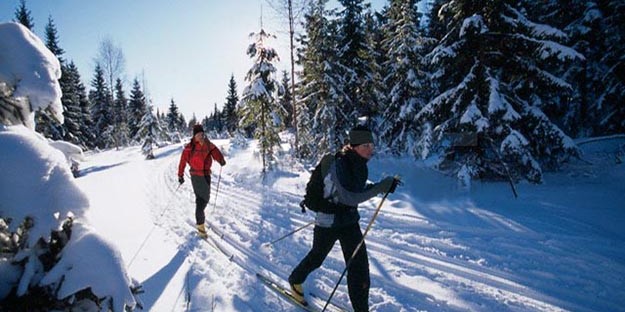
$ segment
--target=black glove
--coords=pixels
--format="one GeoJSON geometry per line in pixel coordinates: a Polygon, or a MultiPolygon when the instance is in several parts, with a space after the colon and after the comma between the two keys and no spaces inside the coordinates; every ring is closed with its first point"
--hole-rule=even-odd
{"type": "Polygon", "coordinates": [[[225,166],[226,162],[224,159],[220,164],[222,167],[225,166]]]}
{"type": "Polygon", "coordinates": [[[378,188],[378,193],[384,193],[389,192],[394,182],[394,178],[392,177],[386,177],[376,185],[378,188]]]}
{"type": "Polygon", "coordinates": [[[179,176],[178,178],[178,182],[181,184],[185,183],[184,182],[184,177],[183,176],[179,176]]]}
{"type": "Polygon", "coordinates": [[[397,186],[402,184],[401,180],[397,177],[394,177],[393,180],[393,182],[388,192],[390,193],[394,193],[395,189],[396,191],[397,186]]]}

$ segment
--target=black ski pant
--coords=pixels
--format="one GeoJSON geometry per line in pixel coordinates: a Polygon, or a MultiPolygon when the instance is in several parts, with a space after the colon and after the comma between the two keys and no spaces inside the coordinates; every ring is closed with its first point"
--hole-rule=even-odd
{"type": "Polygon", "coordinates": [[[210,183],[211,179],[210,175],[204,176],[196,176],[192,175],[191,178],[192,184],[196,199],[195,198],[196,207],[195,211],[196,225],[205,224],[205,209],[209,201],[210,197],[210,183]]]}
{"type": "MultiPolygon", "coordinates": [[[[346,265],[363,237],[359,224],[355,223],[344,227],[334,228],[327,228],[315,226],[314,231],[313,245],[312,248],[302,261],[298,264],[289,277],[289,283],[294,284],[302,284],[310,273],[320,267],[338,239],[340,243],[345,261],[346,265]]],[[[363,312],[368,311],[368,301],[370,282],[368,259],[365,243],[363,244],[352,261],[347,272],[347,280],[349,296],[353,308],[355,312],[363,312]]]]}

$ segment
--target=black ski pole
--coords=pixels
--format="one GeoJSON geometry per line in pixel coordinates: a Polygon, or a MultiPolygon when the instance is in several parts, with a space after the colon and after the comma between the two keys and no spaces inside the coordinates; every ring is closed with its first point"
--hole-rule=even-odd
{"type": "Polygon", "coordinates": [[[219,191],[219,187],[221,178],[221,174],[222,170],[223,167],[220,167],[219,175],[218,177],[218,181],[216,189],[214,204],[213,213],[215,212],[216,208],[217,200],[217,196],[219,191]]]}
{"type": "Polygon", "coordinates": [[[367,234],[378,215],[385,200],[390,192],[390,190],[385,193],[382,199],[375,211],[363,234],[363,236],[361,240],[357,246],[349,259],[346,264],[346,266],[341,275],[329,297],[326,302],[322,310],[322,312],[326,311],[327,308],[341,281],[342,280],[356,255],[364,243],[367,234]]]}
{"type": "Polygon", "coordinates": [[[270,242],[262,244],[265,246],[268,246],[273,244],[303,229],[315,223],[312,221],[298,228],[279,238],[270,242]]]}
{"type": "MultiPolygon", "coordinates": [[[[127,267],[130,268],[138,254],[143,248],[148,240],[151,236],[153,232],[156,227],[156,223],[154,223],[150,231],[143,241],[138,249],[130,261],[127,267]]],[[[175,190],[174,193],[165,206],[165,207],[159,216],[159,220],[162,217],[169,208],[170,204],[176,197],[175,198],[176,193],[179,189],[182,184],[181,182],[175,190]]]]}

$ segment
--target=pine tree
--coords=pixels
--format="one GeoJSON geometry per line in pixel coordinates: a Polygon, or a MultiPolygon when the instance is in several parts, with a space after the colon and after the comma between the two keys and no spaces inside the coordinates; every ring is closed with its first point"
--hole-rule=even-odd
{"type": "Polygon", "coordinates": [[[128,145],[129,141],[128,118],[128,101],[125,94],[121,80],[119,77],[116,81],[115,90],[115,99],[113,109],[114,135],[116,147],[117,148],[128,145]]]}
{"type": "Polygon", "coordinates": [[[59,46],[58,37],[58,33],[51,14],[48,19],[48,22],[45,28],[46,47],[58,58],[62,66],[64,64],[64,60],[61,56],[66,52],[59,46]]]}
{"type": "Polygon", "coordinates": [[[238,118],[236,112],[237,103],[239,102],[239,99],[237,91],[237,85],[232,74],[228,86],[228,92],[224,106],[223,111],[223,116],[226,129],[230,134],[232,136],[238,128],[238,118]]]}
{"type": "Polygon", "coordinates": [[[362,55],[367,67],[367,75],[361,79],[362,100],[369,109],[368,127],[372,129],[378,129],[377,125],[382,109],[388,102],[387,93],[385,89],[384,80],[385,71],[382,66],[388,58],[382,47],[383,35],[382,26],[385,19],[382,15],[369,12],[365,15],[365,34],[367,51],[362,55]]]}
{"type": "Polygon", "coordinates": [[[91,109],[93,118],[95,133],[95,145],[100,149],[109,147],[114,145],[114,136],[113,138],[114,122],[112,116],[112,110],[113,102],[109,88],[106,83],[103,70],[98,64],[95,69],[94,77],[91,82],[92,89],[89,94],[89,99],[92,105],[91,109]]]}
{"type": "MultiPolygon", "coordinates": [[[[63,114],[66,118],[68,114],[68,108],[64,102],[69,96],[64,93],[69,92],[68,82],[69,84],[68,74],[64,72],[66,69],[62,56],[64,52],[59,46],[57,32],[51,16],[50,16],[45,29],[46,37],[46,47],[59,59],[62,74],[59,80],[59,84],[63,93],[61,101],[63,106],[63,114]]],[[[67,133],[67,126],[61,123],[57,120],[48,111],[44,110],[35,112],[36,127],[36,131],[48,138],[55,140],[60,140],[74,135],[67,133]]],[[[25,10],[25,3],[22,3],[22,9],[20,11],[26,12],[21,16],[29,16],[30,12],[25,10]]],[[[76,121],[69,120],[71,121],[64,120],[64,123],[71,123],[76,121]]],[[[28,19],[23,17],[24,21],[28,19]]]]}
{"type": "Polygon", "coordinates": [[[341,109],[347,117],[346,121],[340,118],[337,120],[343,128],[347,129],[353,126],[358,117],[363,116],[371,116],[371,103],[367,103],[363,96],[368,91],[361,88],[365,84],[361,81],[369,75],[367,63],[365,56],[369,50],[366,40],[365,31],[364,12],[370,6],[364,4],[364,0],[339,0],[339,3],[343,6],[343,10],[338,13],[339,30],[338,33],[338,48],[339,60],[342,65],[343,73],[344,88],[346,96],[339,104],[341,109]]]}
{"type": "Polygon", "coordinates": [[[20,6],[16,9],[15,14],[15,19],[14,21],[19,23],[26,27],[33,32],[34,28],[34,24],[33,19],[31,15],[31,11],[27,9],[25,0],[20,0],[20,6]]]}
{"type": "Polygon", "coordinates": [[[187,123],[187,127],[188,129],[192,129],[192,127],[198,123],[198,120],[194,112],[192,115],[192,117],[187,123]]]}
{"type": "Polygon", "coordinates": [[[513,1],[488,2],[469,0],[446,2],[442,7],[442,19],[449,19],[448,32],[428,57],[430,64],[437,72],[436,77],[440,93],[417,114],[417,120],[425,125],[431,135],[423,140],[432,143],[432,149],[425,154],[446,155],[440,166],[447,166],[461,178],[501,178],[510,176],[514,179],[522,178],[532,182],[542,182],[542,168],[554,169],[571,156],[577,155],[578,151],[572,140],[545,116],[541,109],[545,105],[551,105],[551,97],[571,89],[570,84],[542,68],[548,63],[559,63],[565,66],[573,60],[582,58],[577,52],[559,43],[562,32],[550,26],[531,22],[523,14],[523,8],[512,5],[513,1]]]}
{"type": "MultiPolygon", "coordinates": [[[[75,88],[80,110],[80,114],[81,118],[79,123],[81,136],[80,140],[83,144],[80,144],[88,149],[96,148],[96,134],[94,133],[95,125],[92,116],[92,106],[87,95],[87,91],[78,74],[76,74],[75,88]]],[[[78,73],[78,69],[72,61],[68,66],[70,72],[78,73]]]]}
{"type": "Polygon", "coordinates": [[[276,73],[274,62],[278,61],[278,56],[275,50],[269,46],[267,42],[272,36],[262,29],[259,33],[255,34],[255,42],[249,45],[246,53],[254,60],[254,64],[245,77],[249,84],[244,90],[242,94],[242,104],[239,108],[238,114],[241,118],[241,125],[245,127],[253,126],[255,129],[254,138],[258,139],[263,162],[263,174],[269,169],[271,169],[274,158],[274,148],[279,146],[279,130],[283,123],[280,117],[285,114],[276,99],[280,86],[275,77],[276,73]]]}
{"type": "Polygon", "coordinates": [[[177,142],[181,142],[181,134],[184,130],[185,124],[184,120],[182,116],[179,112],[178,106],[175,103],[172,97],[170,104],[167,115],[166,114],[167,131],[170,138],[177,142]]]}
{"type": "Polygon", "coordinates": [[[81,83],[79,73],[77,68],[72,61],[69,65],[62,65],[62,69],[63,75],[61,79],[62,83],[60,83],[62,94],[61,100],[63,107],[64,122],[63,126],[64,130],[64,135],[63,140],[67,141],[85,148],[87,147],[81,125],[83,121],[82,119],[81,96],[84,96],[84,89],[79,88],[81,83]]]}
{"type": "Polygon", "coordinates": [[[599,124],[601,133],[609,134],[616,133],[625,133],[625,107],[623,99],[625,99],[625,38],[623,35],[625,32],[625,3],[620,0],[612,0],[608,1],[599,1],[599,7],[604,14],[605,32],[606,36],[605,41],[606,52],[600,59],[601,65],[606,68],[601,91],[598,98],[599,100],[597,104],[600,114],[599,124]]]}
{"type": "Polygon", "coordinates": [[[298,52],[298,62],[302,67],[297,97],[298,110],[301,114],[298,119],[298,136],[300,140],[300,156],[310,155],[314,158],[319,158],[324,154],[335,150],[343,145],[346,140],[345,130],[348,130],[344,123],[339,123],[338,120],[348,120],[349,118],[340,107],[341,99],[346,98],[343,88],[343,77],[340,72],[341,66],[338,62],[336,52],[336,39],[330,35],[337,33],[337,24],[329,21],[327,17],[331,13],[325,10],[326,0],[311,1],[305,17],[305,34],[298,39],[302,48],[298,52]],[[304,137],[309,136],[309,141],[304,137]]]}
{"type": "Polygon", "coordinates": [[[426,83],[426,76],[422,64],[422,55],[425,51],[424,40],[419,30],[419,23],[416,4],[416,0],[393,0],[387,13],[387,23],[384,27],[384,35],[383,48],[389,60],[382,66],[388,70],[383,83],[387,86],[388,104],[383,109],[380,136],[394,154],[410,153],[414,156],[419,156],[421,151],[417,143],[419,139],[421,130],[415,120],[416,114],[424,107],[429,95],[426,83]]]}
{"type": "Polygon", "coordinates": [[[293,127],[293,119],[292,100],[292,96],[290,86],[290,82],[289,73],[285,70],[283,73],[281,83],[281,90],[284,90],[279,95],[279,104],[282,108],[285,113],[284,119],[284,127],[293,127]]]}
{"type": "Polygon", "coordinates": [[[593,107],[597,94],[593,91],[603,83],[596,79],[597,74],[596,57],[594,59],[587,58],[604,49],[601,42],[591,29],[594,28],[597,13],[594,1],[576,0],[552,0],[540,2],[526,1],[528,18],[553,26],[566,32],[562,36],[568,44],[586,57],[585,61],[564,68],[557,63],[551,64],[546,70],[571,82],[572,92],[563,93],[553,105],[543,105],[542,110],[549,118],[567,133],[574,136],[590,134],[589,130],[598,123],[596,111],[593,107]],[[595,94],[588,99],[588,92],[595,94]]]}
{"type": "Polygon", "coordinates": [[[157,118],[153,115],[152,111],[153,109],[151,105],[146,107],[144,115],[139,122],[137,132],[134,138],[135,141],[142,142],[142,151],[146,158],[147,159],[153,159],[154,157],[153,150],[158,141],[163,135],[163,131],[157,118]]]}
{"type": "Polygon", "coordinates": [[[130,94],[130,98],[128,104],[128,114],[129,136],[134,139],[139,129],[139,123],[143,118],[146,114],[147,110],[147,102],[143,91],[137,78],[135,78],[133,82],[133,86],[130,94]]]}

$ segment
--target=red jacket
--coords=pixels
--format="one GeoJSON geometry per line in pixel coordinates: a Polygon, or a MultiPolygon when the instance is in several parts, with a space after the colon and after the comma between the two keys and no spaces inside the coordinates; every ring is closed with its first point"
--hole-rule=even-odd
{"type": "Polygon", "coordinates": [[[206,140],[204,144],[201,145],[196,142],[190,143],[186,145],[181,156],[178,168],[178,176],[183,176],[186,165],[189,162],[190,170],[190,174],[194,176],[206,176],[210,175],[212,162],[213,158],[215,160],[223,166],[225,163],[224,157],[218,148],[210,141],[206,140]]]}

